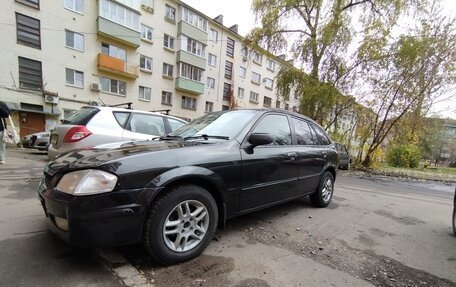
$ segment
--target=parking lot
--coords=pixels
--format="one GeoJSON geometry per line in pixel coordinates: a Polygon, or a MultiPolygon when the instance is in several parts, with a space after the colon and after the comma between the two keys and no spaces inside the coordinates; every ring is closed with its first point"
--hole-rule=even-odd
{"type": "MultiPolygon", "coordinates": [[[[456,286],[456,240],[451,230],[451,217],[454,192],[454,186],[439,183],[405,182],[390,178],[368,177],[341,172],[336,180],[335,195],[330,207],[321,209],[312,207],[307,200],[300,200],[247,215],[228,221],[226,228],[218,231],[216,236],[202,256],[188,262],[168,267],[159,266],[148,257],[140,245],[116,248],[146,280],[144,285],[168,286],[407,286],[456,286]]],[[[7,149],[7,165],[0,166],[0,254],[0,276],[5,286],[121,286],[121,279],[118,274],[98,263],[96,252],[75,249],[63,243],[47,231],[44,215],[35,194],[39,178],[47,157],[45,153],[16,149],[7,149]]]]}

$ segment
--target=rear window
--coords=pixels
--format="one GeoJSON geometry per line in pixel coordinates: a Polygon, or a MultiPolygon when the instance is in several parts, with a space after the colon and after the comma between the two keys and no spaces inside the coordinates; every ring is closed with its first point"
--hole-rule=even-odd
{"type": "Polygon", "coordinates": [[[93,116],[99,112],[99,109],[95,108],[87,107],[88,108],[83,108],[76,112],[66,119],[62,120],[63,125],[64,124],[81,125],[86,125],[93,117],[93,116]]]}

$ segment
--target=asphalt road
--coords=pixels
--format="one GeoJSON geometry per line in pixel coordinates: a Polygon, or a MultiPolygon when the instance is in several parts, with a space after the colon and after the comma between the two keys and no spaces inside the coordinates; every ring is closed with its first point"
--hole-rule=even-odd
{"type": "MultiPolygon", "coordinates": [[[[225,229],[218,231],[216,236],[202,256],[189,262],[169,267],[159,266],[148,257],[141,246],[129,246],[116,249],[151,282],[158,286],[396,286],[456,286],[456,240],[451,231],[452,199],[454,195],[454,187],[435,183],[431,184],[402,182],[387,178],[361,178],[355,175],[340,173],[336,181],[335,196],[329,207],[323,209],[313,208],[307,200],[296,201],[230,220],[225,229]]],[[[46,154],[19,150],[8,150],[7,164],[0,167],[0,286],[122,286],[117,277],[98,263],[92,251],[75,249],[63,243],[47,231],[43,213],[35,194],[41,170],[46,161],[46,154]]]]}

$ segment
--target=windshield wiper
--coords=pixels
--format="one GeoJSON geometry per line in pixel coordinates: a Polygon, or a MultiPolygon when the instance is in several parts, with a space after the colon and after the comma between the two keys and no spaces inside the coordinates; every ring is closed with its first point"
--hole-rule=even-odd
{"type": "Polygon", "coordinates": [[[218,139],[229,140],[229,137],[227,136],[221,136],[213,135],[202,134],[198,135],[190,136],[184,138],[184,140],[193,139],[204,138],[202,139],[208,140],[210,138],[214,139],[218,139]]]}
{"type": "Polygon", "coordinates": [[[170,140],[177,139],[181,139],[181,136],[177,136],[168,134],[167,135],[159,137],[160,140],[170,140]]]}

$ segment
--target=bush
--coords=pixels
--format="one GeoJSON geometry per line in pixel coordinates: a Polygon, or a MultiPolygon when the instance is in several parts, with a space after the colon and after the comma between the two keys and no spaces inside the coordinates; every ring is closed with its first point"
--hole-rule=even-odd
{"type": "Polygon", "coordinates": [[[405,167],[414,168],[418,167],[421,156],[419,148],[414,145],[410,144],[405,144],[403,145],[396,145],[390,148],[387,153],[386,158],[387,162],[390,166],[397,167],[405,167]]]}

